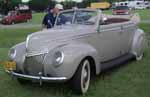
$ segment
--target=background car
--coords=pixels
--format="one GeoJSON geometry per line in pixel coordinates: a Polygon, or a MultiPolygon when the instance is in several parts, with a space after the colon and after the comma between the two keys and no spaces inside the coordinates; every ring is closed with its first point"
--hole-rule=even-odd
{"type": "Polygon", "coordinates": [[[117,6],[112,10],[112,14],[115,15],[127,15],[131,13],[130,8],[127,6],[117,6]]]}
{"type": "Polygon", "coordinates": [[[26,22],[30,20],[31,18],[32,20],[32,14],[30,10],[20,10],[16,11],[10,11],[7,16],[4,17],[2,21],[3,24],[13,24],[22,22],[26,22]]]}

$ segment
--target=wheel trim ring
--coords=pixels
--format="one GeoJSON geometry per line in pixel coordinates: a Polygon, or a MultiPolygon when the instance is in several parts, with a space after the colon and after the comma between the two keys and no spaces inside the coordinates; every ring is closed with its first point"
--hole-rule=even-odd
{"type": "Polygon", "coordinates": [[[90,64],[88,60],[85,60],[83,63],[82,71],[81,78],[81,88],[83,93],[84,93],[88,90],[90,82],[90,64]],[[85,70],[87,72],[87,76],[86,77],[84,77],[85,70]],[[85,78],[88,78],[87,79],[87,81],[85,81],[85,78]],[[86,68],[87,66],[87,70],[86,68]]]}

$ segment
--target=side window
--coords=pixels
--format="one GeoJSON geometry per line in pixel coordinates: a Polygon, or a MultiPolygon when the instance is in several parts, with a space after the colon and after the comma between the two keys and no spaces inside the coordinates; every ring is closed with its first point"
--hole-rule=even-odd
{"type": "Polygon", "coordinates": [[[68,24],[72,24],[73,16],[74,16],[74,12],[66,12],[62,13],[58,16],[57,21],[57,23],[55,24],[59,25],[68,24]]]}
{"type": "Polygon", "coordinates": [[[75,17],[75,23],[78,24],[83,24],[90,25],[94,25],[97,19],[97,12],[91,11],[78,11],[75,17]]]}

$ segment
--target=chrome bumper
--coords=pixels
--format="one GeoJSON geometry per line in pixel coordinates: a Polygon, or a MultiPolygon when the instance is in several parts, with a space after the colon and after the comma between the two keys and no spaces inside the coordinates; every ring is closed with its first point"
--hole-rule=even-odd
{"type": "Polygon", "coordinates": [[[43,81],[57,82],[62,82],[67,80],[67,78],[65,77],[49,77],[39,76],[41,75],[37,76],[25,75],[24,74],[16,73],[12,71],[10,72],[8,73],[10,73],[12,77],[20,78],[30,80],[36,80],[40,82],[41,85],[43,81]]]}

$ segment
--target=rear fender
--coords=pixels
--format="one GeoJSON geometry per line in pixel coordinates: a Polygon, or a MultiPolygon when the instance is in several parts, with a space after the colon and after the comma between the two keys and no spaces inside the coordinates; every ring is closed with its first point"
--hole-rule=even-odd
{"type": "Polygon", "coordinates": [[[142,52],[143,54],[146,44],[146,37],[144,31],[140,29],[137,29],[134,35],[132,44],[131,53],[135,55],[136,57],[140,55],[142,52]]]}

